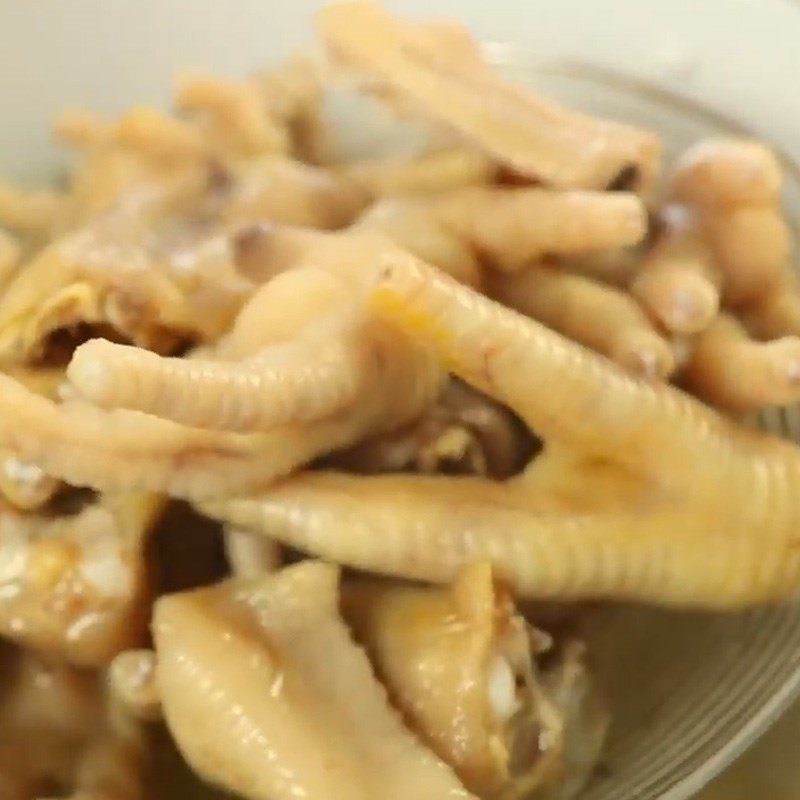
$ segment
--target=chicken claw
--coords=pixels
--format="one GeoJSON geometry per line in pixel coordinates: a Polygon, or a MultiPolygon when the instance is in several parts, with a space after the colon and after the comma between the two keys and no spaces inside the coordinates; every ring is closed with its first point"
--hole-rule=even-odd
{"type": "Polygon", "coordinates": [[[468,800],[473,797],[461,785],[451,770],[411,735],[390,706],[363,650],[355,644],[339,614],[338,569],[330,564],[306,562],[258,579],[232,581],[210,588],[163,598],[156,606],[154,629],[157,657],[157,679],[167,725],[188,762],[205,778],[253,800],[372,800],[378,796],[387,800],[468,800]]]}
{"type": "Polygon", "coordinates": [[[633,194],[583,191],[553,191],[540,188],[496,188],[474,187],[448,193],[431,201],[433,212],[449,227],[487,259],[490,265],[505,271],[516,271],[549,254],[567,256],[640,244],[647,232],[647,213],[642,201],[633,194]]]}
{"type": "Polygon", "coordinates": [[[374,296],[374,307],[434,349],[457,376],[515,410],[545,442],[545,449],[520,477],[501,483],[471,478],[407,476],[371,477],[306,473],[273,488],[262,496],[204,505],[210,514],[343,563],[385,573],[439,582],[452,580],[463,565],[487,558],[504,580],[521,596],[567,599],[605,597],[712,608],[732,608],[791,598],[800,588],[800,554],[795,533],[799,510],[800,454],[794,445],[741,427],[672,387],[635,380],[605,360],[534,322],[488,300],[410,257],[384,259],[382,280],[374,296]]]}
{"type": "Polygon", "coordinates": [[[378,264],[391,245],[380,237],[344,235],[340,237],[315,234],[304,261],[265,284],[240,313],[230,335],[209,351],[211,358],[166,359],[144,350],[91,340],[77,351],[67,373],[79,398],[113,408],[110,413],[79,403],[67,410],[51,406],[42,411],[37,433],[17,434],[15,450],[50,473],[76,484],[104,488],[123,482],[123,475],[115,469],[127,459],[124,482],[194,498],[256,489],[316,457],[408,423],[430,405],[442,389],[444,373],[429,350],[370,312],[366,300],[378,264]],[[63,438],[57,447],[42,431],[49,423],[54,437],[80,416],[83,420],[70,439],[63,438]],[[109,424],[101,440],[101,419],[109,424]],[[81,458],[68,459],[76,450],[81,458]]]}
{"type": "Polygon", "coordinates": [[[787,406],[800,401],[800,337],[788,336],[766,342],[753,340],[741,324],[728,315],[721,315],[697,337],[689,360],[681,375],[681,380],[693,393],[717,407],[735,412],[756,411],[769,406],[787,406]]]}
{"type": "Polygon", "coordinates": [[[662,232],[654,247],[645,259],[630,285],[631,294],[653,318],[671,332],[680,335],[694,334],[707,328],[718,312],[720,304],[720,278],[710,249],[700,233],[693,212],[681,206],[673,205],[665,208],[662,213],[662,232]]]}
{"type": "Polygon", "coordinates": [[[675,371],[676,363],[670,343],[653,324],[634,299],[620,289],[546,265],[535,265],[516,275],[498,275],[489,279],[489,294],[508,306],[528,315],[548,326],[608,357],[634,374],[650,379],[666,379],[675,371]]]}
{"type": "Polygon", "coordinates": [[[646,131],[568,111],[504,81],[489,68],[468,32],[457,26],[414,25],[394,18],[374,4],[359,0],[328,5],[317,16],[317,30],[337,59],[413,104],[415,109],[452,129],[516,172],[561,187],[606,188],[626,169],[634,168],[642,181],[649,182],[657,168],[660,146],[658,138],[646,131]]]}
{"type": "Polygon", "coordinates": [[[547,635],[530,627],[516,611],[506,591],[492,584],[491,569],[483,563],[465,569],[451,588],[411,587],[379,581],[361,581],[343,586],[343,610],[358,640],[364,643],[382,681],[412,727],[444,761],[452,765],[468,788],[485,798],[520,798],[552,785],[561,775],[566,723],[560,709],[544,689],[535,658],[553,644],[547,635]]]}

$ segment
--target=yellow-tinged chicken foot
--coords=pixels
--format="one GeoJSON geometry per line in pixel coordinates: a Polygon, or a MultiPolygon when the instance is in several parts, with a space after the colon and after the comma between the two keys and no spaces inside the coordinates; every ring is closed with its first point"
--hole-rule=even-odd
{"type": "Polygon", "coordinates": [[[426,198],[407,197],[386,199],[373,205],[356,222],[354,229],[378,231],[408,251],[471,286],[480,286],[481,280],[479,260],[502,271],[516,272],[546,255],[568,256],[636,245],[644,238],[647,227],[646,209],[638,198],[632,194],[573,191],[559,192],[533,188],[471,188],[452,191],[426,198]]]}
{"type": "MultiPolygon", "coordinates": [[[[374,418],[365,416],[325,418],[307,426],[289,425],[264,433],[246,435],[223,431],[192,428],[136,412],[121,410],[106,412],[77,403],[60,406],[30,393],[18,384],[0,374],[0,439],[23,460],[39,465],[46,473],[74,485],[112,491],[136,489],[162,491],[178,497],[203,498],[256,490],[325,452],[342,447],[362,437],[374,418]]],[[[397,399],[398,405],[417,402],[423,397],[397,399]]]]}
{"type": "Polygon", "coordinates": [[[512,408],[545,440],[545,451],[521,477],[502,483],[474,479],[306,474],[279,485],[262,496],[205,505],[211,514],[337,561],[380,572],[441,582],[452,580],[463,565],[486,558],[519,596],[569,599],[596,597],[634,599],[680,606],[732,608],[793,597],[800,588],[800,554],[795,535],[799,508],[800,453],[793,445],[742,427],[670,386],[634,379],[603,359],[542,326],[484,298],[410,257],[387,257],[374,302],[377,309],[433,348],[457,376],[512,408]]]}
{"type": "Polygon", "coordinates": [[[347,416],[340,423],[371,428],[376,417],[390,428],[410,419],[437,394],[441,375],[421,350],[404,337],[397,339],[390,330],[361,319],[365,314],[353,306],[354,285],[320,269],[297,269],[269,282],[242,313],[226,347],[243,355],[255,351],[253,356],[236,361],[204,361],[165,359],[146,351],[99,341],[90,342],[77,351],[67,372],[78,392],[95,403],[144,411],[195,426],[253,432],[347,416]],[[390,387],[402,388],[403,399],[389,397],[390,387]],[[294,297],[294,306],[289,309],[279,300],[294,297]],[[296,342],[285,337],[294,334],[296,342]]]}
{"type": "Polygon", "coordinates": [[[157,674],[167,725],[188,762],[203,778],[254,800],[291,800],[300,796],[313,800],[385,800],[471,798],[450,769],[406,731],[373,673],[364,651],[354,643],[339,615],[338,568],[329,565],[307,562],[258,579],[233,581],[211,588],[164,598],[156,606],[154,632],[158,659],[157,674]]]}
{"type": "Polygon", "coordinates": [[[690,212],[681,206],[673,205],[663,211],[661,236],[642,264],[630,285],[631,293],[656,321],[673,334],[687,335],[696,333],[706,328],[718,312],[720,301],[720,277],[714,263],[712,254],[690,212]]]}
{"type": "Polygon", "coordinates": [[[509,595],[492,583],[491,571],[487,564],[477,564],[464,570],[452,588],[422,588],[375,581],[354,582],[342,588],[344,615],[355,629],[356,638],[365,645],[379,677],[413,729],[443,760],[452,765],[467,787],[483,798],[518,798],[550,787],[562,777],[566,730],[564,715],[544,689],[535,658],[552,644],[547,636],[530,628],[522,617],[516,613],[509,595]]]}
{"type": "Polygon", "coordinates": [[[265,94],[260,88],[257,81],[228,81],[204,74],[186,74],[178,77],[176,89],[176,103],[179,109],[189,112],[199,112],[205,114],[209,137],[225,147],[249,156],[270,152],[285,152],[290,148],[287,133],[279,122],[270,112],[265,94]]]}
{"type": "MultiPolygon", "coordinates": [[[[15,382],[0,375],[0,409],[0,440],[20,457],[73,484],[104,489],[134,487],[166,491],[177,496],[201,498],[255,490],[316,457],[407,423],[420,414],[438,395],[444,374],[428,350],[365,311],[364,293],[372,273],[366,266],[377,263],[388,246],[384,239],[323,239],[326,247],[309,251],[309,267],[291,270],[265,285],[239,316],[231,334],[218,348],[222,359],[270,358],[274,367],[283,353],[287,365],[275,373],[282,378],[293,372],[298,378],[290,387],[273,377],[260,386],[244,380],[231,385],[209,369],[195,378],[190,369],[172,370],[173,362],[106,343],[89,347],[78,359],[73,374],[81,391],[122,398],[128,406],[208,425],[206,430],[120,408],[107,413],[76,401],[60,407],[43,398],[33,397],[15,382]],[[341,369],[308,370],[291,364],[291,355],[306,355],[314,345],[330,354],[340,343],[342,358],[333,359],[341,369]],[[116,352],[126,357],[125,378],[115,387],[107,378],[109,369],[113,377],[116,352]],[[309,348],[290,344],[306,331],[309,348]],[[161,390],[161,371],[172,375],[161,390]],[[247,434],[236,433],[231,427],[255,431],[247,434]],[[229,389],[238,392],[233,403],[229,389]]],[[[225,360],[221,360],[218,374],[233,375],[225,360]]]]}
{"type": "Polygon", "coordinates": [[[370,2],[357,1],[328,5],[317,15],[317,30],[336,58],[414,106],[416,110],[448,127],[518,173],[563,187],[607,188],[625,169],[635,168],[641,181],[648,182],[656,171],[660,148],[657,136],[641,130],[567,111],[499,78],[481,57],[469,34],[457,26],[427,26],[400,21],[370,2]]]}
{"type": "Polygon", "coordinates": [[[648,318],[636,301],[622,290],[548,265],[535,265],[516,275],[496,275],[488,279],[488,293],[508,306],[528,315],[548,326],[606,356],[634,374],[650,379],[662,379],[671,376],[676,366],[671,345],[648,318]]]}
{"type": "Polygon", "coordinates": [[[681,157],[671,180],[671,194],[677,200],[691,206],[710,208],[732,208],[738,206],[769,206],[779,203],[782,183],[782,172],[780,164],[771,149],[761,141],[742,138],[709,138],[694,145],[681,157]]]}
{"type": "Polygon", "coordinates": [[[68,378],[79,393],[96,404],[108,408],[125,408],[153,413],[190,426],[245,432],[263,431],[283,424],[304,423],[326,416],[356,402],[361,388],[359,377],[364,369],[362,353],[354,342],[334,340],[328,343],[316,341],[275,345],[259,357],[233,362],[161,357],[143,349],[110,343],[99,338],[82,345],[75,353],[68,369],[68,378]]]}
{"type": "MultiPolygon", "coordinates": [[[[221,495],[276,478],[320,455],[406,424],[417,417],[438,395],[445,375],[429,351],[389,324],[373,318],[366,306],[366,294],[383,255],[391,246],[382,238],[346,236],[321,240],[321,245],[308,251],[305,262],[267,282],[242,311],[230,335],[218,346],[220,361],[169,360],[144,351],[95,341],[78,350],[68,373],[80,395],[99,403],[172,418],[168,420],[118,410],[119,419],[137,420],[128,452],[135,450],[143,458],[160,430],[163,440],[157,449],[166,454],[182,440],[196,442],[185,459],[166,458],[151,463],[140,475],[134,461],[125,477],[165,487],[183,496],[221,495]],[[230,467],[215,486],[200,475],[211,475],[215,467],[230,467]],[[149,428],[153,431],[147,446],[139,437],[149,428]],[[207,428],[182,427],[175,422],[207,428]]],[[[50,451],[35,461],[60,476],[65,465],[50,451]]],[[[80,482],[104,481],[91,458],[82,459],[87,469],[80,482]]],[[[97,409],[86,409],[98,418],[103,417],[97,409]]]]}
{"type": "Polygon", "coordinates": [[[0,300],[0,358],[9,363],[28,363],[41,357],[53,332],[88,326],[108,326],[117,338],[164,353],[189,340],[212,341],[228,330],[235,316],[255,289],[259,278],[240,268],[241,234],[255,222],[274,222],[323,228],[340,227],[353,219],[362,207],[361,193],[328,172],[284,158],[268,158],[232,168],[225,187],[214,187],[213,170],[207,165],[170,181],[140,181],[107,210],[50,243],[18,271],[0,300]]]}
{"type": "Polygon", "coordinates": [[[670,182],[672,197],[688,205],[699,218],[701,232],[705,235],[720,273],[722,297],[728,307],[737,310],[757,302],[761,297],[782,287],[797,286],[791,263],[791,239],[788,227],[781,214],[780,197],[782,178],[780,164],[770,149],[763,144],[745,139],[708,139],[690,148],[678,161],[670,182]]]}
{"type": "Polygon", "coordinates": [[[727,315],[722,315],[695,340],[689,361],[682,371],[681,380],[693,393],[717,407],[743,413],[771,406],[788,405],[800,401],[800,337],[786,337],[765,343],[753,340],[737,320],[727,315]]]}
{"type": "Polygon", "coordinates": [[[516,271],[547,255],[570,255],[636,245],[641,242],[647,231],[647,212],[641,200],[634,194],[579,191],[554,191],[538,188],[487,188],[478,187],[453,191],[430,201],[433,210],[444,224],[473,246],[492,266],[505,271],[516,271]]]}
{"type": "Polygon", "coordinates": [[[230,165],[232,187],[222,192],[219,211],[222,221],[229,223],[256,223],[269,221],[280,224],[325,229],[338,229],[350,223],[364,207],[368,198],[365,192],[353,182],[331,171],[298,162],[288,158],[269,155],[238,165],[230,165]]]}
{"type": "Polygon", "coordinates": [[[793,277],[791,261],[791,239],[788,227],[777,208],[746,207],[736,209],[724,215],[710,217],[707,223],[709,235],[719,267],[723,274],[724,297],[729,307],[738,308],[751,303],[766,292],[790,281],[793,277]]]}
{"type": "Polygon", "coordinates": [[[3,566],[0,570],[0,629],[5,636],[36,650],[83,665],[101,665],[124,647],[138,643],[143,633],[148,590],[144,561],[144,552],[149,532],[163,504],[156,497],[135,494],[124,496],[106,496],[72,516],[43,516],[6,510],[0,511],[0,551],[3,555],[3,566]]]}
{"type": "Polygon", "coordinates": [[[379,197],[414,194],[425,195],[477,185],[491,183],[496,176],[497,166],[486,156],[472,149],[461,147],[451,147],[408,157],[397,156],[368,160],[344,165],[341,172],[373,196],[379,197]]]}

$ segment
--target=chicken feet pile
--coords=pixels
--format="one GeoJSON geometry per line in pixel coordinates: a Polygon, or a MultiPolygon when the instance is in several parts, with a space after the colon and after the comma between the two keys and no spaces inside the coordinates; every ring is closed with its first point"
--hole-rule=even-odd
{"type": "Polygon", "coordinates": [[[8,676],[0,703],[9,731],[0,741],[0,794],[135,800],[149,796],[147,741],[165,726],[183,756],[167,772],[211,784],[254,800],[362,800],[384,797],[564,800],[580,789],[597,765],[608,722],[578,643],[562,628],[548,634],[525,618],[516,601],[629,600],[674,607],[725,610],[792,600],[800,589],[800,448],[737,423],[738,415],[800,400],[800,291],[793,271],[791,234],[781,209],[781,165],[765,144],[745,139],[714,139],[692,146],[661,179],[660,138],[647,130],[569,111],[506,82],[491,69],[476,42],[458,24],[402,22],[365,0],[351,0],[321,10],[316,23],[325,49],[241,82],[187,74],[178,80],[174,114],[139,106],[116,120],[72,112],[56,130],[78,153],[69,184],[53,192],[0,188],[0,636],[9,641],[0,661],[8,676]],[[324,103],[327,90],[353,89],[426,135],[418,152],[347,160],[338,155],[324,103]],[[43,746],[22,750],[16,740],[40,735],[43,746]]]}

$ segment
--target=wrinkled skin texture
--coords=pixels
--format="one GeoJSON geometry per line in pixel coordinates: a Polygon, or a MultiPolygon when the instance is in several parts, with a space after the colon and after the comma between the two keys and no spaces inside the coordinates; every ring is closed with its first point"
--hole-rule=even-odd
{"type": "Polygon", "coordinates": [[[466,569],[449,589],[413,587],[377,581],[354,582],[343,589],[343,611],[371,658],[392,699],[421,738],[445,761],[453,766],[467,787],[483,798],[529,797],[535,791],[550,787],[561,778],[565,722],[560,710],[542,690],[535,666],[536,647],[549,647],[548,636],[529,629],[523,618],[515,613],[511,599],[492,584],[491,569],[484,563],[466,569]],[[535,742],[545,743],[541,750],[535,742]]]}
{"type": "Polygon", "coordinates": [[[497,276],[487,282],[488,293],[494,298],[606,356],[624,367],[632,374],[651,379],[667,379],[675,371],[676,363],[670,342],[650,320],[637,302],[623,290],[547,265],[535,265],[518,274],[497,276]]]}
{"type": "Polygon", "coordinates": [[[290,800],[299,796],[314,800],[385,800],[471,798],[452,772],[405,729],[374,676],[364,651],[354,643],[338,612],[338,568],[318,562],[305,562],[270,576],[224,583],[215,587],[164,598],[156,605],[154,632],[158,659],[157,678],[167,724],[185,757],[200,776],[252,800],[290,800]]]}
{"type": "Polygon", "coordinates": [[[796,446],[741,427],[669,386],[647,384],[627,376],[606,360],[459,285],[411,257],[385,257],[382,283],[373,300],[376,308],[431,347],[457,376],[515,410],[545,441],[544,451],[520,477],[501,483],[479,479],[412,476],[361,477],[307,473],[256,497],[203,505],[208,513],[239,525],[259,529],[288,544],[343,563],[378,572],[438,582],[452,580],[463,565],[486,558],[517,595],[530,597],[568,599],[599,598],[635,599],[678,606],[733,608],[794,597],[800,587],[800,556],[795,541],[800,455],[796,446]],[[531,376],[548,391],[531,391],[531,376]]]}
{"type": "Polygon", "coordinates": [[[800,400],[800,338],[800,298],[791,260],[791,237],[780,207],[782,176],[777,158],[766,145],[745,139],[707,139],[690,148],[679,160],[671,177],[669,191],[674,202],[662,212],[662,235],[631,287],[634,294],[667,328],[677,334],[693,336],[680,382],[707,402],[731,412],[745,412],[775,405],[787,405],[800,400]]]}
{"type": "Polygon", "coordinates": [[[149,596],[144,551],[149,532],[161,509],[162,502],[153,496],[131,494],[119,496],[103,496],[72,516],[30,515],[6,508],[0,511],[0,629],[3,635],[23,645],[82,666],[101,666],[125,647],[140,643],[144,633],[149,596]]]}
{"type": "Polygon", "coordinates": [[[387,246],[385,240],[364,236],[328,237],[313,235],[314,245],[293,268],[264,285],[241,312],[230,335],[207,358],[163,359],[149,352],[92,340],[77,351],[67,373],[78,393],[98,404],[125,408],[106,413],[78,402],[66,408],[43,403],[33,409],[20,389],[9,385],[3,399],[13,409],[8,418],[35,411],[39,420],[37,434],[8,430],[15,450],[51,473],[75,484],[106,488],[135,485],[195,498],[256,489],[316,457],[373,435],[402,426],[418,416],[438,396],[444,375],[432,355],[391,324],[377,319],[363,306],[373,270],[387,246]]]}
{"type": "Polygon", "coordinates": [[[374,81],[379,88],[454,131],[518,173],[559,187],[606,188],[627,168],[635,167],[642,183],[649,183],[656,169],[660,147],[656,135],[627,126],[569,112],[499,78],[482,59],[478,47],[465,29],[457,25],[418,25],[395,19],[372,2],[357,1],[329,5],[317,15],[317,29],[324,43],[344,65],[374,81]]]}

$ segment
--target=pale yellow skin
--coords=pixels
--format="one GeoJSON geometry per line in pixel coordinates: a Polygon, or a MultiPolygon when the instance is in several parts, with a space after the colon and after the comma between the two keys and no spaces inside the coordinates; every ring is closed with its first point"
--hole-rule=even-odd
{"type": "Polygon", "coordinates": [[[483,563],[465,569],[451,588],[416,587],[369,580],[346,585],[342,592],[344,613],[359,641],[363,643],[394,704],[400,708],[412,729],[445,761],[453,767],[467,787],[483,798],[527,797],[558,777],[564,723],[559,711],[536,685],[533,645],[536,638],[504,592],[492,584],[491,569],[483,563]],[[549,743],[541,751],[533,745],[520,764],[510,764],[517,728],[525,728],[524,735],[530,736],[532,727],[539,741],[549,743]]]}
{"type": "Polygon", "coordinates": [[[654,325],[636,301],[629,294],[618,288],[544,264],[531,266],[523,272],[513,275],[497,275],[487,281],[489,295],[572,339],[605,355],[632,373],[652,380],[668,378],[675,371],[676,363],[670,342],[654,325]]]}
{"type": "Polygon", "coordinates": [[[699,228],[699,222],[691,210],[677,205],[666,206],[662,213],[662,231],[658,240],[646,257],[630,284],[630,292],[652,318],[674,335],[691,335],[704,330],[718,313],[720,305],[720,276],[713,259],[713,255],[699,228]]]}
{"type": "Polygon", "coordinates": [[[318,562],[306,562],[257,579],[233,581],[214,587],[160,599],[156,607],[154,629],[157,657],[157,678],[167,725],[188,762],[203,778],[253,800],[292,800],[300,796],[312,800],[408,800],[471,799],[452,771],[406,730],[375,677],[364,651],[356,645],[338,613],[338,568],[318,562]]]}
{"type": "Polygon", "coordinates": [[[781,167],[772,151],[763,144],[743,139],[709,139],[694,145],[677,161],[670,184],[673,197],[689,206],[698,215],[722,278],[721,287],[723,299],[727,306],[736,309],[756,302],[760,296],[778,287],[794,285],[790,256],[791,245],[788,228],[781,214],[780,195],[782,180],[781,167]]]}
{"type": "Polygon", "coordinates": [[[787,335],[800,336],[800,295],[793,281],[788,283],[774,287],[746,309],[741,312],[741,316],[748,330],[756,337],[763,340],[768,340],[787,335]]]}
{"type": "Polygon", "coordinates": [[[0,454],[0,494],[15,508],[21,510],[33,510],[46,505],[55,495],[61,487],[61,481],[49,475],[36,465],[23,461],[10,452],[0,454]]]}
{"type": "Polygon", "coordinates": [[[444,374],[425,348],[417,347],[407,335],[363,311],[365,288],[387,245],[381,238],[322,238],[324,249],[310,251],[306,263],[266,284],[242,310],[231,333],[217,348],[218,360],[163,360],[147,352],[92,341],[77,353],[68,373],[79,393],[102,404],[127,406],[130,410],[103,411],[75,400],[61,406],[33,396],[13,381],[0,375],[5,425],[0,437],[14,453],[69,483],[103,489],[137,488],[158,490],[182,497],[201,498],[254,490],[322,454],[409,422],[431,403],[440,390],[444,374]],[[156,418],[155,413],[178,420],[156,418]]]}
{"type": "Polygon", "coordinates": [[[706,207],[764,206],[773,205],[779,201],[782,183],[782,170],[777,158],[768,146],[756,139],[715,137],[704,140],[690,148],[681,158],[671,181],[671,192],[676,200],[693,206],[706,207]]]}
{"type": "Polygon", "coordinates": [[[192,428],[136,412],[120,411],[107,412],[79,403],[72,402],[61,405],[35,395],[11,379],[0,374],[0,439],[24,461],[38,465],[45,472],[75,486],[87,486],[108,491],[139,490],[163,491],[179,497],[198,498],[225,495],[235,491],[253,491],[332,447],[343,446],[350,441],[352,426],[344,420],[326,420],[311,428],[287,426],[267,433],[246,435],[192,428]]]}
{"type": "Polygon", "coordinates": [[[781,167],[773,153],[764,144],[744,139],[708,139],[693,146],[678,160],[670,182],[670,195],[675,202],[662,211],[662,237],[650,253],[630,289],[648,311],[670,331],[688,338],[679,381],[696,395],[718,407],[733,412],[747,412],[777,405],[786,406],[798,400],[797,379],[800,339],[800,297],[792,266],[789,230],[780,210],[781,167]],[[720,304],[726,312],[718,315],[720,304]]]}
{"type": "Polygon", "coordinates": [[[647,215],[645,206],[636,195],[625,192],[555,191],[539,188],[472,187],[446,193],[430,201],[431,208],[444,224],[472,246],[492,267],[504,271],[514,272],[547,255],[567,256],[608,249],[622,248],[640,243],[647,232],[647,215]]]}
{"type": "Polygon", "coordinates": [[[399,246],[427,262],[433,264],[463,283],[479,288],[482,283],[482,270],[475,252],[470,243],[440,219],[428,198],[402,197],[382,199],[370,206],[353,225],[354,230],[373,231],[384,235],[399,246]]]}
{"type": "Polygon", "coordinates": [[[439,582],[450,581],[467,562],[486,558],[519,596],[557,599],[610,598],[708,608],[735,608],[794,597],[800,588],[800,550],[796,545],[800,451],[793,445],[741,427],[672,387],[635,380],[604,359],[538,324],[491,302],[408,256],[385,261],[383,283],[375,297],[375,307],[429,345],[459,377],[514,409],[547,442],[543,454],[519,477],[501,484],[481,479],[413,476],[373,477],[307,473],[285,482],[260,496],[203,505],[208,513],[239,525],[261,529],[285,543],[343,563],[378,572],[439,582]],[[547,391],[532,391],[531,380],[547,391]]]}
{"type": "Polygon", "coordinates": [[[767,342],[754,341],[740,323],[728,315],[722,314],[694,342],[692,353],[681,374],[681,381],[696,395],[718,408],[741,413],[776,405],[787,406],[800,401],[800,338],[794,336],[784,337],[767,342]]]}
{"type": "Polygon", "coordinates": [[[334,56],[348,67],[367,77],[429,118],[443,124],[518,173],[561,187],[606,188],[626,167],[636,167],[644,184],[656,173],[660,145],[657,136],[641,130],[567,111],[497,77],[482,58],[468,33],[458,25],[439,26],[414,24],[396,19],[372,3],[358,0],[326,6],[317,16],[317,31],[334,56]]]}
{"type": "Polygon", "coordinates": [[[146,622],[146,612],[150,599],[144,552],[150,530],[163,504],[156,497],[135,495],[104,497],[72,516],[44,516],[25,514],[7,509],[0,510],[0,551],[3,565],[0,571],[0,630],[5,637],[49,655],[83,666],[102,666],[121,649],[140,643],[146,622]]]}
{"type": "Polygon", "coordinates": [[[214,228],[195,234],[189,246],[170,247],[165,237],[176,214],[191,206],[204,187],[203,179],[191,179],[175,187],[143,186],[123,204],[48,245],[28,262],[6,289],[0,302],[0,358],[7,363],[26,363],[43,353],[49,333],[81,324],[107,324],[132,341],[158,349],[169,348],[180,336],[207,338],[220,334],[230,323],[233,316],[253,289],[253,285],[236,273],[226,232],[214,228]],[[163,241],[160,251],[151,244],[154,235],[163,241]]]}
{"type": "Polygon", "coordinates": [[[558,192],[535,188],[472,187],[444,192],[428,197],[404,197],[384,199],[370,207],[358,220],[354,229],[379,231],[405,249],[469,285],[480,287],[482,267],[489,267],[505,272],[519,272],[547,254],[566,256],[626,247],[640,243],[648,229],[645,205],[633,194],[578,191],[558,192]]]}
{"type": "Polygon", "coordinates": [[[272,154],[260,158],[231,165],[233,185],[228,193],[223,192],[220,213],[223,222],[239,224],[268,221],[281,224],[327,229],[341,228],[353,220],[366,204],[367,196],[357,185],[331,171],[272,154]]]}
{"type": "MultiPolygon", "coordinates": [[[[429,353],[393,327],[364,312],[364,293],[387,246],[383,239],[349,237],[323,240],[321,248],[311,250],[302,264],[265,285],[242,311],[230,335],[218,346],[218,359],[161,359],[151,353],[98,341],[81,347],[67,372],[78,393],[102,405],[128,407],[108,414],[79,403],[65,408],[39,403],[36,432],[17,429],[9,445],[50,473],[77,484],[105,487],[138,485],[193,498],[253,489],[324,453],[411,421],[437,397],[444,375],[429,353]]],[[[25,407],[22,389],[9,386],[3,400],[18,413],[34,413],[34,407],[25,407]]]]}
{"type": "Polygon", "coordinates": [[[708,220],[709,237],[723,275],[724,297],[729,307],[738,308],[754,302],[768,290],[790,283],[793,277],[791,261],[791,241],[788,227],[777,207],[743,207],[708,220]]]}
{"type": "Polygon", "coordinates": [[[267,99],[255,80],[247,81],[226,80],[204,74],[186,74],[178,77],[175,98],[178,109],[189,112],[202,112],[205,116],[202,121],[208,129],[206,136],[217,140],[224,149],[251,155],[272,151],[286,151],[289,147],[288,135],[278,121],[271,116],[267,99]]]}
{"type": "Polygon", "coordinates": [[[416,194],[426,195],[476,185],[491,183],[497,174],[496,164],[487,156],[476,150],[464,147],[454,146],[412,156],[389,156],[379,159],[369,159],[343,165],[341,173],[365,189],[371,196],[380,197],[416,194]]]}
{"type": "Polygon", "coordinates": [[[329,133],[324,122],[322,109],[327,72],[324,62],[314,53],[301,53],[292,56],[279,66],[259,73],[253,78],[263,95],[270,114],[286,131],[290,144],[290,152],[294,157],[311,164],[327,164],[331,159],[329,133]]]}

